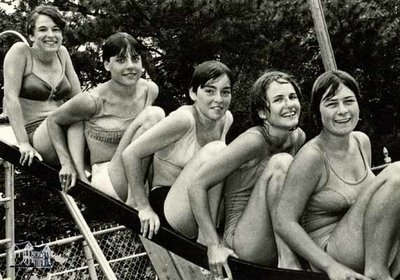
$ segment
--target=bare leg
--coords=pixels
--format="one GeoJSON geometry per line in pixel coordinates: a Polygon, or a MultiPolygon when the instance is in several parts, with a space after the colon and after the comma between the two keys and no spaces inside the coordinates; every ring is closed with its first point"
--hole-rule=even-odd
{"type": "MultiPolygon", "coordinates": [[[[260,178],[261,183],[268,185],[267,194],[267,198],[269,213],[271,213],[273,223],[277,206],[279,200],[281,195],[284,183],[285,178],[288,170],[293,159],[292,155],[286,154],[280,154],[276,161],[272,162],[273,166],[269,166],[269,168],[266,168],[260,178]],[[268,182],[268,177],[270,179],[268,182]]],[[[296,255],[274,230],[275,239],[277,247],[278,253],[278,267],[282,268],[299,270],[303,269],[296,255]]]]}
{"type": "Polygon", "coordinates": [[[390,274],[389,267],[389,256],[393,247],[397,242],[400,219],[400,163],[394,163],[381,172],[377,177],[383,177],[384,183],[376,192],[372,197],[367,209],[365,219],[365,229],[364,233],[365,239],[365,275],[373,279],[393,279],[390,274]]]}
{"type": "MultiPolygon", "coordinates": [[[[133,121],[125,132],[111,161],[108,169],[111,181],[114,187],[116,192],[122,200],[122,201],[126,201],[128,194],[128,184],[122,159],[122,153],[127,146],[133,141],[147,130],[153,126],[158,122],[165,117],[165,113],[160,107],[150,106],[143,110],[134,121],[133,121]]],[[[143,162],[143,168],[145,168],[144,174],[146,174],[151,160],[150,158],[143,162]]]]}
{"type": "Polygon", "coordinates": [[[265,168],[262,174],[256,183],[250,197],[246,207],[236,226],[233,243],[235,253],[242,259],[262,265],[275,265],[278,257],[277,246],[273,229],[270,209],[274,208],[276,203],[275,199],[277,199],[283,185],[284,177],[292,160],[291,156],[287,154],[277,154],[272,157],[265,168]]]}
{"type": "Polygon", "coordinates": [[[33,137],[33,141],[32,145],[39,153],[43,158],[43,159],[46,163],[58,165],[59,163],[58,157],[54,148],[53,147],[47,128],[47,120],[44,120],[36,130],[33,137]]]}
{"type": "MultiPolygon", "coordinates": [[[[222,141],[215,141],[204,146],[194,158],[187,164],[174,183],[167,196],[164,207],[165,215],[168,222],[174,227],[187,237],[192,238],[196,237],[198,234],[198,228],[190,205],[187,187],[191,181],[194,175],[205,162],[211,158],[226,146],[222,141]]],[[[210,209],[215,226],[216,224],[218,211],[220,203],[222,188],[222,183],[211,188],[208,192],[209,203],[210,209]]]]}

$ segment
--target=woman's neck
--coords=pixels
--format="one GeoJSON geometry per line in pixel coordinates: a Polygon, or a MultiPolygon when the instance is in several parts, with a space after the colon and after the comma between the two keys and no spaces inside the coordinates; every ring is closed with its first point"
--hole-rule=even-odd
{"type": "Polygon", "coordinates": [[[289,139],[293,130],[294,129],[276,127],[266,123],[264,125],[264,129],[266,129],[268,137],[269,137],[270,144],[274,147],[279,150],[281,149],[285,149],[285,144],[288,143],[288,139],[289,139]]]}
{"type": "Polygon", "coordinates": [[[134,97],[136,93],[136,90],[137,86],[127,86],[117,82],[111,79],[107,83],[108,90],[111,91],[114,97],[122,98],[126,99],[129,95],[129,97],[134,97]]]}
{"type": "Polygon", "coordinates": [[[51,65],[53,62],[56,56],[56,52],[50,52],[52,53],[46,52],[44,52],[38,48],[34,46],[32,46],[32,49],[35,59],[39,62],[44,65],[51,65]]]}
{"type": "Polygon", "coordinates": [[[350,134],[343,136],[334,135],[325,131],[323,129],[319,135],[320,139],[325,143],[326,149],[333,152],[334,153],[345,153],[349,150],[350,144],[350,134]]]}

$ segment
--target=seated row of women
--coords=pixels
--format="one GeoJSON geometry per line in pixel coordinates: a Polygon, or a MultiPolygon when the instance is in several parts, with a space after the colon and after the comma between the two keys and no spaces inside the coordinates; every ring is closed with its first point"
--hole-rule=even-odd
{"type": "Polygon", "coordinates": [[[138,210],[143,235],[150,238],[164,225],[207,246],[210,270],[216,278],[232,277],[227,261],[229,255],[262,265],[302,270],[298,255],[307,260],[313,270],[326,272],[331,279],[394,279],[400,272],[400,253],[398,249],[400,206],[400,175],[398,163],[393,163],[376,176],[371,171],[371,144],[366,134],[354,130],[359,120],[360,91],[356,81],[347,73],[339,70],[324,73],[315,81],[311,95],[311,111],[321,133],[305,144],[305,133],[298,126],[301,109],[301,90],[290,75],[277,71],[265,72],[254,84],[251,90],[251,112],[254,125],[227,145],[225,139],[234,119],[229,109],[234,81],[232,71],[220,61],[205,61],[195,68],[188,90],[192,105],[183,106],[166,116],[162,108],[151,106],[159,93],[156,83],[142,78],[141,45],[128,33],[117,33],[110,36],[103,45],[102,54],[105,69],[110,73],[111,79],[88,92],[80,92],[80,85],[68,53],[62,45],[63,18],[53,6],[40,6],[29,17],[28,30],[32,46],[17,42],[7,54],[4,62],[5,98],[9,119],[19,144],[22,164],[30,164],[35,157],[61,166],[60,181],[64,191],[74,186],[77,178],[138,210]],[[84,152],[86,144],[90,154],[91,182],[86,178],[84,152]]]}

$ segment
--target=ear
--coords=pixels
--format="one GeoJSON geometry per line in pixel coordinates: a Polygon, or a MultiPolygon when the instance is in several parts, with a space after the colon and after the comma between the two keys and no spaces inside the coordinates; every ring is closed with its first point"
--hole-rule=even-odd
{"type": "Polygon", "coordinates": [[[268,113],[266,110],[259,110],[258,113],[258,117],[259,115],[260,119],[265,120],[267,119],[269,114],[268,113]]]}
{"type": "Polygon", "coordinates": [[[109,72],[110,71],[110,67],[109,66],[110,62],[108,61],[104,61],[104,68],[107,69],[105,70],[109,72]]]}
{"type": "Polygon", "coordinates": [[[34,35],[29,35],[29,39],[32,43],[35,39],[34,35]]]}
{"type": "Polygon", "coordinates": [[[194,103],[197,99],[197,93],[194,92],[192,87],[191,89],[190,87],[189,91],[189,95],[193,102],[194,100],[194,103]]]}

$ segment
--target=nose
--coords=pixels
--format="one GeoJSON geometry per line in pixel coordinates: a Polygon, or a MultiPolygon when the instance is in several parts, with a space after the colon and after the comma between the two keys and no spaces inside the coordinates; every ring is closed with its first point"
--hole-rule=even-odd
{"type": "Polygon", "coordinates": [[[47,36],[54,36],[54,34],[53,30],[49,29],[47,31],[47,36]]]}
{"type": "Polygon", "coordinates": [[[293,105],[293,100],[292,100],[289,98],[285,98],[284,103],[285,101],[285,107],[287,108],[291,108],[293,105]]]}
{"type": "Polygon", "coordinates": [[[339,114],[343,114],[348,112],[348,108],[347,107],[343,102],[339,102],[338,107],[338,112],[339,114]]]}
{"type": "Polygon", "coordinates": [[[223,102],[222,93],[219,91],[217,91],[215,95],[215,96],[214,100],[219,103],[223,102]]]}

